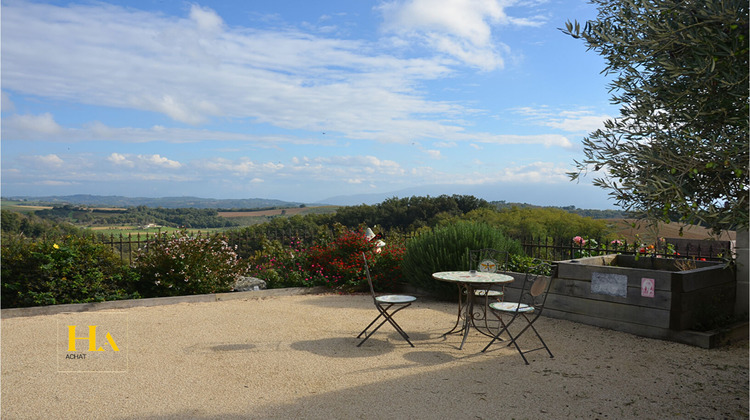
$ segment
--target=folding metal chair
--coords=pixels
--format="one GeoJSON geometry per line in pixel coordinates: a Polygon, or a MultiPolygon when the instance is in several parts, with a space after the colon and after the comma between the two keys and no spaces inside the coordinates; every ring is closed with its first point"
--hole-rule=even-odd
{"type": "Polygon", "coordinates": [[[540,263],[529,268],[526,273],[519,300],[515,302],[493,302],[489,306],[493,314],[498,318],[502,327],[486,347],[481,352],[485,352],[496,340],[503,340],[499,337],[505,332],[511,339],[507,345],[514,345],[526,364],[530,364],[524,354],[543,349],[546,350],[551,358],[554,357],[534,325],[536,321],[542,314],[551,283],[553,268],[549,263],[540,263]],[[521,350],[517,340],[529,329],[535,333],[542,346],[527,350],[521,350]],[[517,334],[513,335],[509,328],[517,320],[525,320],[525,325],[517,334]],[[503,315],[511,317],[507,322],[503,319],[503,315]]]}
{"type": "Polygon", "coordinates": [[[393,318],[394,314],[411,305],[416,299],[416,297],[405,295],[387,295],[377,296],[375,293],[365,253],[362,254],[364,263],[365,271],[374,303],[380,314],[356,337],[359,338],[364,334],[364,338],[356,347],[360,346],[368,339],[383,325],[387,322],[391,324],[402,337],[413,347],[414,346],[406,333],[396,322],[393,318]],[[368,329],[374,325],[380,318],[384,318],[373,330],[368,333],[368,329]]]}

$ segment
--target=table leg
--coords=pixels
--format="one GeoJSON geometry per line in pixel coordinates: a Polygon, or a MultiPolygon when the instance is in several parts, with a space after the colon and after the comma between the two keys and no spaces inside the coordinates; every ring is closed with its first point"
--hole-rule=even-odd
{"type": "Polygon", "coordinates": [[[466,302],[464,306],[465,310],[464,319],[464,326],[463,328],[464,332],[462,340],[458,350],[462,350],[464,344],[467,338],[470,328],[473,323],[473,316],[474,290],[471,284],[465,284],[465,290],[466,302]]]}
{"type": "Polygon", "coordinates": [[[462,349],[468,335],[471,325],[473,325],[473,296],[474,292],[473,287],[469,284],[463,284],[461,283],[456,285],[458,286],[458,311],[456,323],[452,329],[442,335],[447,336],[448,334],[463,333],[462,341],[459,348],[462,349]]]}
{"type": "MultiPolygon", "coordinates": [[[[457,283],[459,293],[458,298],[458,310],[456,323],[451,330],[442,335],[445,336],[452,334],[463,334],[462,340],[458,350],[461,350],[466,341],[469,332],[472,326],[479,332],[484,335],[490,337],[495,337],[491,333],[491,329],[487,323],[487,315],[486,302],[481,313],[474,314],[474,308],[475,290],[472,284],[457,283]],[[488,332],[482,331],[476,323],[476,318],[483,317],[488,332]]],[[[487,298],[485,293],[485,300],[487,298]]]]}
{"type": "Polygon", "coordinates": [[[458,293],[458,306],[457,319],[455,324],[452,329],[447,332],[443,334],[444,337],[450,334],[461,331],[461,329],[458,329],[462,316],[463,302],[462,303],[463,295],[462,293],[464,290],[461,283],[457,283],[458,293]]]}

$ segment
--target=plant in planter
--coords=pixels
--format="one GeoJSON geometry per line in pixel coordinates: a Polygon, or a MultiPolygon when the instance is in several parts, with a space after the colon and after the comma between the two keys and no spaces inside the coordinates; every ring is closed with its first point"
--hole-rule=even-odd
{"type": "Polygon", "coordinates": [[[690,330],[702,325],[714,324],[712,319],[732,317],[736,288],[736,281],[733,265],[694,260],[687,266],[672,258],[660,258],[653,254],[648,257],[633,255],[606,255],[559,262],[550,302],[550,313],[567,319],[655,338],[673,339],[685,330],[690,330]]]}

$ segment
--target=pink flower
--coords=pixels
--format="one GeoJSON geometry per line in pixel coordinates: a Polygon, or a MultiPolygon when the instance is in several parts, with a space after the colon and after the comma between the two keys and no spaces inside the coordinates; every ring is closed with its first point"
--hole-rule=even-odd
{"type": "Polygon", "coordinates": [[[575,236],[572,241],[580,246],[581,246],[585,245],[587,241],[580,236],[575,236]]]}

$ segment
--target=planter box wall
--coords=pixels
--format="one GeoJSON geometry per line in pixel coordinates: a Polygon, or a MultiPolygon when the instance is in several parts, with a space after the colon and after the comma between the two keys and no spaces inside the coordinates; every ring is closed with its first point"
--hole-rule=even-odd
{"type": "MultiPolygon", "coordinates": [[[[711,317],[732,315],[735,301],[736,281],[734,271],[722,264],[697,262],[695,270],[677,271],[672,260],[658,258],[609,255],[557,262],[557,272],[553,278],[544,315],[621,331],[652,338],[666,339],[684,342],[690,340],[690,334],[685,332],[711,317]],[[653,293],[642,293],[642,279],[653,279],[653,293]]],[[[520,273],[508,273],[517,279],[505,288],[507,301],[517,299],[524,275],[520,273]]]]}

